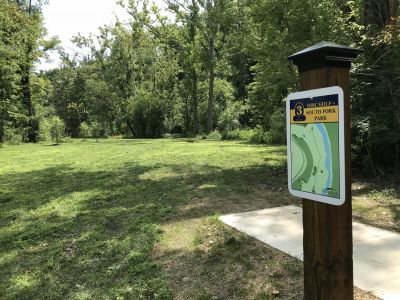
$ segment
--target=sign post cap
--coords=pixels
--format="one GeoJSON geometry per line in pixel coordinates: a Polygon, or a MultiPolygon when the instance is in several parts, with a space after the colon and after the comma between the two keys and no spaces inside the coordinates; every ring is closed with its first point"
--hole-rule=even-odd
{"type": "Polygon", "coordinates": [[[325,67],[335,67],[350,68],[352,63],[362,51],[361,49],[354,48],[347,46],[325,41],[323,41],[312,46],[302,50],[288,57],[299,69],[299,71],[305,71],[318,68],[325,67]]]}

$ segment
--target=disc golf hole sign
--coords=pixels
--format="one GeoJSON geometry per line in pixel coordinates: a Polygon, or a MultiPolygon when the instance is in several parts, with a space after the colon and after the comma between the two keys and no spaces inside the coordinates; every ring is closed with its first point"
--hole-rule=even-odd
{"type": "Polygon", "coordinates": [[[305,91],[290,94],[287,99],[286,111],[287,121],[288,184],[289,191],[292,195],[303,198],[334,205],[342,205],[345,200],[345,167],[344,132],[343,89],[337,86],[305,91]]]}

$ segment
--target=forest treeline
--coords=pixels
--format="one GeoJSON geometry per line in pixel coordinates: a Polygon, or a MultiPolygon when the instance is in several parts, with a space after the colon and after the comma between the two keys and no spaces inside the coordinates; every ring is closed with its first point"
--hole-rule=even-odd
{"type": "Polygon", "coordinates": [[[288,93],[298,90],[298,70],[286,57],[323,40],[356,47],[365,50],[353,65],[351,95],[354,165],[375,175],[385,175],[390,170],[400,173],[400,41],[399,0],[163,0],[169,9],[167,14],[147,0],[119,0],[130,16],[129,22],[116,21],[112,26],[103,26],[97,35],[74,37],[74,43],[81,49],[75,54],[66,53],[58,44],[57,38],[46,40],[41,9],[44,2],[31,0],[0,0],[0,141],[36,142],[45,139],[48,133],[64,131],[70,137],[123,135],[133,137],[160,137],[166,134],[185,135],[210,134],[230,138],[240,137],[242,131],[257,136],[258,141],[285,142],[285,98],[288,93]],[[34,71],[38,60],[55,48],[61,54],[62,62],[58,68],[44,72],[34,71]]]}

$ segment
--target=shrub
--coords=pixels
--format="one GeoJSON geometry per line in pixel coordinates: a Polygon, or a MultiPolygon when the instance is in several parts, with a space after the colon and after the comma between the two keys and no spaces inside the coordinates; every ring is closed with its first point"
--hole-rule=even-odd
{"type": "Polygon", "coordinates": [[[45,141],[50,141],[50,140],[57,144],[61,142],[65,134],[65,125],[63,121],[57,116],[47,118],[43,119],[40,123],[39,130],[39,136],[40,140],[45,141]]]}
{"type": "Polygon", "coordinates": [[[13,135],[12,135],[8,141],[9,144],[12,145],[18,145],[22,143],[23,138],[21,134],[15,134],[13,135]]]}
{"type": "Polygon", "coordinates": [[[220,115],[218,119],[218,129],[221,131],[229,131],[237,129],[240,127],[240,123],[239,119],[244,113],[247,107],[247,106],[239,102],[228,101],[226,108],[220,115]]]}
{"type": "Polygon", "coordinates": [[[250,129],[240,130],[239,129],[228,131],[223,131],[221,134],[221,139],[226,140],[238,140],[243,141],[254,144],[264,144],[271,143],[272,141],[270,133],[268,132],[263,131],[261,127],[258,127],[254,129],[250,129]]]}
{"type": "Polygon", "coordinates": [[[23,141],[23,136],[20,132],[15,129],[10,128],[6,128],[4,134],[4,139],[8,144],[13,145],[17,145],[22,143],[23,141]]]}
{"type": "Polygon", "coordinates": [[[270,136],[268,132],[263,131],[261,127],[257,127],[253,132],[253,133],[250,138],[249,142],[253,144],[266,144],[271,142],[270,136]]]}
{"type": "Polygon", "coordinates": [[[270,127],[271,127],[269,132],[270,142],[275,143],[285,143],[286,139],[286,115],[284,110],[282,109],[278,109],[271,115],[270,120],[270,127]]]}
{"type": "Polygon", "coordinates": [[[164,123],[165,119],[165,101],[161,98],[149,93],[140,90],[137,95],[134,97],[129,98],[127,107],[129,118],[127,121],[128,129],[134,137],[157,138],[162,136],[165,131],[164,123]]]}
{"type": "Polygon", "coordinates": [[[95,137],[97,142],[98,139],[101,135],[103,129],[100,123],[96,121],[95,121],[91,123],[90,128],[91,135],[94,139],[95,137]]]}
{"type": "Polygon", "coordinates": [[[229,131],[227,130],[226,130],[222,132],[222,139],[225,140],[236,140],[245,141],[249,142],[252,135],[253,135],[253,131],[252,129],[248,129],[242,130],[237,129],[229,131]]]}
{"type": "Polygon", "coordinates": [[[40,122],[39,129],[39,140],[42,141],[49,141],[51,140],[50,129],[50,118],[45,118],[40,122]]]}
{"type": "Polygon", "coordinates": [[[221,134],[218,130],[215,130],[213,131],[209,134],[208,134],[206,138],[208,139],[215,140],[220,140],[222,139],[222,135],[221,134]]]}
{"type": "Polygon", "coordinates": [[[85,122],[82,122],[79,127],[79,131],[80,137],[85,138],[90,137],[91,133],[91,129],[89,125],[85,122]]]}
{"type": "Polygon", "coordinates": [[[65,131],[65,125],[64,123],[59,117],[55,116],[51,118],[50,125],[50,132],[51,140],[55,143],[57,144],[61,142],[63,137],[64,137],[65,131]]]}

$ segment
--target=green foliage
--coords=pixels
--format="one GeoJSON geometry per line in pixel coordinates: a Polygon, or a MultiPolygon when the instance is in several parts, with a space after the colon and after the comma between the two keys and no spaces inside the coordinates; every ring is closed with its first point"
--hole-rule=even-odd
{"type": "Polygon", "coordinates": [[[40,57],[44,56],[45,52],[56,44],[40,47],[45,30],[43,27],[41,13],[41,1],[16,1],[0,0],[0,116],[0,142],[4,140],[5,128],[10,127],[18,131],[23,131],[23,138],[28,141],[36,142],[38,138],[39,125],[38,121],[43,115],[43,107],[51,91],[51,87],[46,79],[42,77],[39,81],[33,71],[34,66],[40,57]]]}
{"type": "Polygon", "coordinates": [[[127,121],[128,127],[134,137],[143,137],[154,138],[161,137],[164,132],[164,108],[162,102],[157,99],[154,95],[146,93],[141,93],[135,98],[130,98],[128,104],[128,112],[129,116],[127,121]]]}
{"type": "Polygon", "coordinates": [[[273,142],[269,133],[264,131],[261,127],[257,127],[254,129],[244,129],[240,130],[238,129],[230,131],[223,131],[221,134],[221,139],[224,140],[237,140],[242,141],[253,144],[267,144],[273,142]]]}
{"type": "Polygon", "coordinates": [[[218,122],[218,129],[221,131],[230,131],[235,129],[239,129],[241,126],[240,122],[240,118],[245,112],[247,108],[248,107],[240,102],[227,101],[226,109],[219,115],[218,122]]]}
{"type": "Polygon", "coordinates": [[[264,131],[261,127],[256,127],[250,137],[249,142],[255,144],[266,144],[271,143],[271,139],[269,133],[264,131]]]}
{"type": "Polygon", "coordinates": [[[40,122],[39,133],[40,140],[45,141],[51,141],[56,144],[61,143],[65,135],[65,125],[63,121],[57,116],[53,116],[51,117],[45,118],[40,122]]]}
{"type": "Polygon", "coordinates": [[[254,134],[254,130],[252,129],[246,129],[242,130],[236,129],[235,130],[227,131],[228,130],[221,132],[222,138],[222,140],[235,140],[246,141],[250,141],[251,136],[254,134]]]}
{"type": "Polygon", "coordinates": [[[392,22],[396,19],[396,15],[387,16],[385,11],[379,18],[373,9],[377,9],[378,1],[365,8],[364,23],[368,25],[363,29],[360,44],[364,51],[356,67],[352,90],[352,121],[353,153],[357,167],[374,176],[386,176],[386,172],[391,169],[398,173],[400,172],[400,115],[400,103],[399,99],[400,93],[400,22],[392,22]]]}
{"type": "Polygon", "coordinates": [[[50,126],[51,128],[50,122],[51,124],[50,118],[52,117],[46,117],[48,118],[43,118],[40,123],[39,130],[39,140],[42,141],[51,141],[50,126]]]}
{"type": "Polygon", "coordinates": [[[255,80],[249,84],[250,91],[249,97],[254,117],[255,125],[260,125],[263,129],[268,131],[271,125],[266,117],[272,114],[276,109],[285,107],[283,100],[290,91],[297,88],[297,79],[296,68],[287,60],[288,56],[313,44],[324,40],[347,44],[352,42],[351,37],[354,31],[351,22],[347,21],[347,16],[335,0],[278,1],[260,0],[252,3],[249,8],[249,26],[244,33],[250,36],[247,40],[249,51],[257,63],[251,68],[255,75],[255,80]]]}
{"type": "Polygon", "coordinates": [[[50,132],[51,140],[55,143],[57,144],[61,142],[65,134],[65,125],[64,123],[59,117],[55,116],[50,119],[50,132]]]}
{"type": "Polygon", "coordinates": [[[11,127],[13,128],[22,127],[24,121],[23,104],[20,97],[21,87],[20,83],[21,79],[20,70],[20,66],[23,61],[24,51],[24,40],[27,34],[24,30],[25,22],[27,22],[27,16],[19,10],[17,6],[9,1],[5,0],[0,0],[0,87],[0,142],[4,141],[6,127],[11,127]]]}
{"type": "Polygon", "coordinates": [[[273,143],[285,143],[286,141],[286,114],[284,109],[277,109],[270,117],[270,128],[269,132],[270,140],[273,143]]]}
{"type": "Polygon", "coordinates": [[[222,135],[221,134],[218,130],[214,130],[214,131],[207,135],[206,138],[212,140],[220,140],[222,139],[222,135]]]}
{"type": "Polygon", "coordinates": [[[85,138],[90,137],[91,135],[91,129],[89,125],[85,122],[82,122],[80,125],[79,129],[80,137],[85,138]]]}
{"type": "Polygon", "coordinates": [[[92,121],[90,125],[90,133],[93,138],[96,138],[96,140],[102,136],[104,134],[103,127],[98,121],[92,121]]]}
{"type": "Polygon", "coordinates": [[[22,143],[23,142],[23,138],[22,134],[15,129],[11,128],[6,128],[4,134],[4,141],[11,145],[18,145],[22,143]]]}

